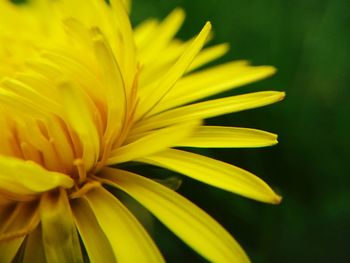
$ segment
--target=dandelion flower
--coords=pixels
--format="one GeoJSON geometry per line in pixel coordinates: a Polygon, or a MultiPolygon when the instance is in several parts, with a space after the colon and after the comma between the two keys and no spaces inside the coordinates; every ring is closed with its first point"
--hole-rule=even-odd
{"type": "Polygon", "coordinates": [[[0,0],[0,7],[0,222],[0,262],[9,262],[16,260],[27,262],[83,262],[86,256],[93,262],[163,262],[163,257],[147,231],[119,199],[107,189],[116,188],[126,193],[146,208],[176,235],[206,259],[216,262],[248,262],[248,257],[229,233],[206,213],[173,190],[154,180],[122,169],[120,164],[132,161],[166,168],[207,184],[256,200],[269,203],[279,203],[280,197],[264,182],[252,174],[237,167],[185,150],[180,147],[260,147],[276,144],[276,135],[261,131],[242,128],[205,126],[203,119],[263,106],[282,100],[284,93],[265,91],[216,99],[202,100],[210,96],[266,77],[274,73],[274,68],[269,66],[252,66],[242,60],[204,69],[199,68],[227,52],[226,44],[204,48],[212,26],[207,22],[196,37],[188,41],[173,39],[184,18],[183,10],[177,8],[163,21],[151,19],[132,29],[128,15],[129,1],[111,0],[107,3],[102,0],[33,0],[21,5],[14,5],[10,1],[0,0]]]}

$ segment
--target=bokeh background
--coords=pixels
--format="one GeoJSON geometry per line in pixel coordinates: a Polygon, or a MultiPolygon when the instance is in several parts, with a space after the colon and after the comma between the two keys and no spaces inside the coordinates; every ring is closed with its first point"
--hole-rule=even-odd
{"type": "MultiPolygon", "coordinates": [[[[184,7],[188,17],[178,36],[186,40],[198,32],[208,19],[212,22],[216,34],[212,44],[226,42],[231,43],[231,51],[220,62],[236,59],[247,59],[256,65],[274,65],[280,71],[273,77],[228,93],[232,94],[263,90],[284,90],[287,94],[285,101],[274,105],[208,120],[208,123],[257,128],[278,133],[280,143],[272,148],[248,149],[209,150],[203,153],[239,166],[253,172],[265,180],[284,198],[282,204],[276,206],[258,203],[184,178],[180,192],[205,210],[230,231],[245,249],[253,262],[350,262],[350,175],[349,171],[350,127],[350,77],[348,63],[350,59],[350,2],[346,0],[296,0],[292,1],[276,0],[190,0],[134,0],[132,18],[135,25],[149,16],[162,18],[177,6],[184,7]]],[[[161,225],[156,223],[154,230],[156,239],[169,262],[205,262],[161,225]]]]}

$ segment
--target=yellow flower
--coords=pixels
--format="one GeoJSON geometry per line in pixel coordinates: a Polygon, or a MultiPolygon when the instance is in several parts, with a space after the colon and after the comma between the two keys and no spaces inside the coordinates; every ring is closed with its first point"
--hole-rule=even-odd
{"type": "Polygon", "coordinates": [[[24,5],[13,5],[10,1],[0,0],[0,222],[0,262],[9,262],[14,259],[29,262],[82,262],[84,248],[91,262],[162,262],[163,258],[150,236],[118,198],[108,191],[105,186],[114,187],[123,191],[139,202],[180,238],[206,259],[215,262],[248,262],[248,258],[230,234],[202,210],[172,190],[154,180],[121,169],[119,164],[131,161],[154,165],[175,171],[204,183],[260,201],[270,203],[280,203],[280,198],[264,182],[250,173],[234,166],[178,148],[185,147],[259,147],[276,144],[276,135],[253,129],[205,126],[202,121],[207,118],[267,105],[281,100],[284,96],[282,92],[266,91],[203,101],[206,97],[267,77],[276,70],[269,66],[253,67],[245,61],[236,61],[205,69],[197,69],[227,52],[227,44],[202,49],[210,34],[211,26],[208,22],[194,39],[184,42],[173,38],[184,19],[183,11],[177,8],[163,22],[151,19],[132,30],[126,9],[127,3],[120,0],[111,0],[109,5],[102,0],[33,0],[24,5]]]}

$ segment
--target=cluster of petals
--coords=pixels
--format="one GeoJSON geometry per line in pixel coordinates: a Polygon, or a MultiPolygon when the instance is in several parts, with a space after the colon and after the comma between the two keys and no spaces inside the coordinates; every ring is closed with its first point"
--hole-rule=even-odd
{"type": "Polygon", "coordinates": [[[162,21],[149,19],[132,29],[129,18],[129,2],[120,0],[74,0],[32,0],[18,6],[6,0],[0,0],[0,262],[19,260],[26,262],[82,262],[86,255],[91,262],[163,262],[164,258],[148,232],[111,189],[124,192],[146,208],[176,235],[206,259],[215,262],[248,262],[248,258],[234,238],[216,221],[161,180],[124,170],[120,164],[134,162],[165,168],[199,181],[249,198],[268,203],[280,203],[280,197],[263,181],[249,172],[235,166],[191,152],[192,148],[264,147],[277,144],[277,135],[258,130],[236,127],[208,126],[204,124],[204,119],[267,105],[281,100],[285,93],[274,91],[264,91],[207,100],[210,96],[271,76],[276,70],[270,66],[252,66],[246,61],[234,61],[212,67],[202,67],[228,52],[227,43],[203,48],[211,37],[211,24],[207,22],[197,36],[186,42],[174,38],[184,19],[184,12],[177,8],[162,21]]]}

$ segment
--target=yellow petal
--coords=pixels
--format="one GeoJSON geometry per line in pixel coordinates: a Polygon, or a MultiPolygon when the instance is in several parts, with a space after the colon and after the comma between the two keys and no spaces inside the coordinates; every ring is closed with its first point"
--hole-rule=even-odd
{"type": "Polygon", "coordinates": [[[116,138],[117,135],[120,131],[125,117],[126,111],[126,104],[127,102],[125,86],[120,68],[118,64],[108,43],[104,37],[100,32],[96,31],[94,38],[94,45],[97,59],[99,60],[102,69],[104,82],[103,85],[105,88],[105,99],[107,102],[108,111],[107,120],[107,125],[105,133],[105,141],[110,142],[112,138],[116,138]]]}
{"type": "Polygon", "coordinates": [[[180,195],[164,186],[151,180],[129,172],[110,168],[104,168],[101,173],[101,177],[105,179],[104,182],[112,185],[126,192],[138,201],[156,216],[165,225],[180,238],[205,258],[212,262],[249,262],[249,260],[237,242],[231,237],[229,233],[225,230],[212,218],[199,208],[180,195]]]}
{"type": "Polygon", "coordinates": [[[99,156],[100,150],[100,140],[99,135],[97,130],[97,126],[92,115],[91,108],[89,104],[89,99],[85,93],[78,87],[69,82],[61,82],[59,85],[62,96],[63,103],[65,111],[69,124],[74,130],[78,135],[81,143],[83,147],[83,159],[87,170],[93,167],[97,160],[99,156]]]}
{"type": "Polygon", "coordinates": [[[28,115],[34,117],[40,116],[41,118],[44,116],[50,116],[50,114],[42,105],[34,103],[36,101],[32,101],[13,92],[4,89],[0,89],[0,100],[1,104],[8,107],[17,114],[20,115],[28,115]]]}
{"type": "MultiPolygon", "coordinates": [[[[63,75],[70,79],[75,79],[84,87],[84,91],[92,98],[96,101],[102,101],[106,99],[105,97],[104,90],[100,88],[98,88],[101,84],[101,80],[100,76],[93,71],[94,66],[95,66],[93,54],[86,55],[86,54],[82,49],[80,55],[78,51],[73,54],[66,54],[65,50],[55,51],[50,51],[46,50],[41,52],[41,56],[49,61],[53,64],[57,66],[63,73],[63,75]]],[[[74,26],[78,28],[85,33],[88,34],[87,39],[80,39],[80,42],[85,42],[89,41],[92,50],[92,45],[90,37],[90,31],[82,25],[77,21],[66,19],[64,23],[68,30],[72,31],[74,26]]],[[[33,77],[26,76],[22,73],[19,77],[28,81],[33,82],[33,77]]],[[[39,82],[39,85],[36,83],[32,84],[37,90],[38,85],[40,88],[40,93],[43,88],[44,84],[39,82]]],[[[58,97],[52,95],[52,88],[50,85],[49,88],[48,95],[56,99],[58,97]]],[[[74,35],[74,39],[78,39],[78,36],[74,35]]]]}
{"type": "Polygon", "coordinates": [[[175,146],[193,147],[208,148],[237,148],[260,147],[269,146],[273,145],[277,143],[277,135],[263,131],[259,130],[245,128],[229,127],[207,126],[201,126],[191,136],[175,146]]]}
{"type": "Polygon", "coordinates": [[[129,95],[134,80],[136,69],[137,62],[136,55],[136,50],[133,33],[132,27],[124,4],[119,0],[109,0],[114,15],[112,20],[116,22],[116,28],[121,31],[115,37],[121,38],[114,43],[120,42],[120,47],[115,49],[119,52],[114,54],[121,59],[120,63],[122,74],[127,90],[126,94],[129,95]]]}
{"type": "Polygon", "coordinates": [[[150,38],[154,37],[154,33],[159,23],[156,19],[152,18],[141,22],[141,23],[134,28],[134,33],[135,43],[139,51],[143,49],[143,47],[147,45],[149,42],[150,38]]]}
{"type": "Polygon", "coordinates": [[[51,98],[44,96],[31,87],[18,80],[9,78],[3,78],[0,85],[3,88],[13,92],[19,96],[27,99],[39,105],[41,109],[45,109],[50,112],[54,113],[60,116],[59,112],[61,111],[61,108],[59,104],[51,99],[51,98]]]}
{"type": "Polygon", "coordinates": [[[183,174],[192,178],[216,187],[250,198],[260,201],[270,203],[277,204],[281,201],[281,197],[274,193],[272,189],[263,181],[254,175],[244,170],[229,164],[216,160],[200,155],[184,151],[173,149],[168,149],[168,150],[149,156],[138,159],[138,161],[166,168],[183,174]]]}
{"type": "Polygon", "coordinates": [[[78,198],[71,201],[72,209],[74,216],[75,222],[79,232],[81,238],[83,242],[91,263],[105,262],[112,263],[116,261],[112,248],[107,238],[100,227],[98,222],[89,205],[85,199],[78,198]]]}
{"type": "Polygon", "coordinates": [[[0,187],[0,193],[2,189],[6,192],[11,192],[16,193],[20,195],[28,195],[40,193],[45,192],[58,187],[70,188],[74,185],[74,181],[68,176],[64,174],[59,173],[46,170],[39,165],[33,162],[29,161],[25,161],[18,159],[4,156],[0,156],[0,168],[1,166],[0,179],[1,182],[0,187]]]}
{"type": "Polygon", "coordinates": [[[213,117],[224,114],[236,112],[259,107],[263,106],[282,100],[285,95],[283,92],[269,91],[263,91],[261,92],[257,92],[212,100],[211,100],[185,106],[164,112],[146,119],[136,124],[132,132],[133,133],[145,131],[174,124],[180,122],[185,122],[194,119],[203,119],[213,117]]]}
{"type": "Polygon", "coordinates": [[[40,208],[40,212],[44,250],[47,262],[59,263],[64,262],[83,262],[81,250],[78,235],[75,226],[72,213],[69,205],[69,201],[66,192],[61,187],[57,193],[46,193],[41,197],[40,208]]]}
{"type": "Polygon", "coordinates": [[[132,0],[123,0],[123,1],[125,8],[128,12],[129,14],[131,10],[132,0]]]}
{"type": "Polygon", "coordinates": [[[18,203],[13,210],[8,210],[4,218],[1,219],[0,232],[0,262],[12,262],[12,260],[15,256],[21,245],[26,235],[36,228],[39,223],[39,218],[38,214],[37,205],[33,203],[18,203]]]}
{"type": "Polygon", "coordinates": [[[201,122],[192,122],[194,121],[161,129],[151,132],[148,134],[135,141],[118,148],[111,152],[111,154],[106,164],[115,164],[129,161],[158,152],[173,146],[182,141],[186,138],[190,136],[198,126],[201,122]]]}
{"type": "Polygon", "coordinates": [[[186,76],[179,80],[174,87],[157,107],[154,111],[160,112],[173,107],[181,105],[207,97],[230,89],[236,88],[241,86],[267,77],[271,75],[276,71],[274,67],[268,66],[262,66],[254,67],[247,65],[247,61],[234,61],[228,63],[199,71],[186,76]]]}
{"type": "MultiPolygon", "coordinates": [[[[33,87],[35,87],[35,90],[43,96],[44,96],[51,99],[49,100],[53,100],[58,102],[58,95],[57,90],[52,84],[52,79],[49,79],[49,76],[41,75],[43,74],[38,72],[32,71],[26,71],[28,72],[24,72],[16,73],[16,79],[21,82],[28,86],[33,87]]],[[[59,117],[62,114],[58,114],[59,117]]]]}
{"type": "Polygon", "coordinates": [[[19,202],[12,211],[8,211],[8,215],[5,215],[5,219],[0,228],[0,242],[6,241],[17,238],[24,237],[38,225],[39,221],[38,211],[36,203],[31,203],[19,202]]]}
{"type": "Polygon", "coordinates": [[[164,261],[160,253],[150,237],[134,216],[129,212],[119,200],[106,190],[102,188],[96,188],[87,193],[86,196],[88,202],[101,228],[107,237],[111,245],[118,262],[136,262],[140,263],[145,262],[162,262],[164,261]]]}
{"type": "Polygon", "coordinates": [[[188,69],[188,71],[192,71],[208,63],[217,59],[227,53],[229,49],[229,45],[225,43],[217,45],[216,45],[202,50],[196,57],[193,61],[188,69]]]}
{"type": "Polygon", "coordinates": [[[145,94],[140,93],[140,104],[139,108],[141,108],[140,113],[141,115],[145,113],[152,114],[152,110],[155,105],[158,104],[174,85],[179,78],[185,73],[187,69],[190,65],[195,57],[199,52],[202,48],[210,32],[211,28],[211,25],[208,21],[200,33],[198,35],[177,61],[159,82],[155,88],[150,93],[147,89],[145,94]]]}
{"type": "Polygon", "coordinates": [[[141,50],[139,55],[141,62],[146,64],[152,61],[156,57],[160,50],[161,50],[167,46],[179,29],[183,22],[185,17],[184,11],[178,7],[170,13],[157,27],[156,30],[152,30],[154,34],[150,35],[151,41],[148,39],[142,42],[148,44],[141,50]]]}
{"type": "Polygon", "coordinates": [[[42,239],[42,234],[41,227],[38,226],[37,228],[28,235],[25,247],[23,262],[26,263],[45,263],[46,261],[43,244],[42,239]]]}
{"type": "Polygon", "coordinates": [[[13,261],[18,251],[24,240],[24,236],[20,238],[15,239],[5,242],[0,242],[0,253],[1,257],[0,262],[8,263],[13,261]]]}

